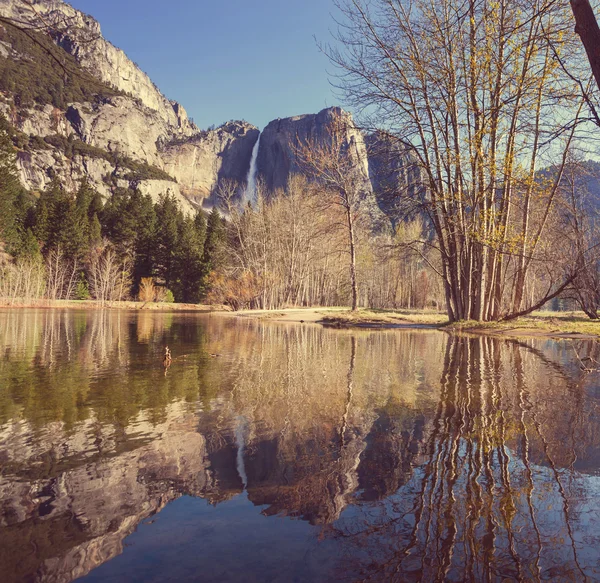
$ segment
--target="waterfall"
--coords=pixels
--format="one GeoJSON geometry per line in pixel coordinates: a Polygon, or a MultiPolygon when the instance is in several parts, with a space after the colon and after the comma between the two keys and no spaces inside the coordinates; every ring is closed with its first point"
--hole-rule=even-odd
{"type": "Polygon", "coordinates": [[[243,205],[250,203],[253,205],[256,203],[256,185],[258,168],[257,167],[257,162],[261,137],[261,133],[260,133],[253,148],[251,158],[250,165],[247,176],[247,183],[243,198],[243,205]]]}

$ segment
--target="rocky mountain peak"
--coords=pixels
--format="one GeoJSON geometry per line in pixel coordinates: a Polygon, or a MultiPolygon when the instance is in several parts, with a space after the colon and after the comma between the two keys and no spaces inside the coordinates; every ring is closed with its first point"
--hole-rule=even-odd
{"type": "Polygon", "coordinates": [[[290,174],[300,171],[296,158],[295,149],[302,144],[308,143],[312,141],[323,142],[329,139],[332,124],[336,119],[343,118],[347,144],[354,143],[357,160],[366,179],[368,179],[368,158],[363,136],[361,131],[356,127],[351,114],[338,107],[329,107],[316,114],[306,114],[285,118],[280,118],[270,122],[262,132],[260,149],[258,155],[258,166],[259,172],[269,190],[273,190],[285,188],[290,174]]]}

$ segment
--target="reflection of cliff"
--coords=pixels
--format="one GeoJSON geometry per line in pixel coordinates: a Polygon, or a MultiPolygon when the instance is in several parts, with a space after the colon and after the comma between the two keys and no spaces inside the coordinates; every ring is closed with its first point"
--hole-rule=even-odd
{"type": "MultiPolygon", "coordinates": [[[[103,436],[101,428],[95,433],[90,426],[82,427],[75,444],[71,441],[70,459],[62,460],[67,468],[54,477],[43,478],[43,469],[52,474],[48,466],[38,469],[40,477],[30,481],[14,481],[6,476],[0,480],[0,570],[4,573],[15,573],[11,580],[70,581],[122,552],[124,538],[134,530],[140,521],[162,509],[168,502],[184,494],[196,495],[208,489],[204,438],[196,430],[197,417],[185,413],[184,407],[174,406],[169,409],[166,421],[158,426],[150,426],[140,420],[131,434],[122,436],[118,455],[108,451],[101,457],[96,457],[98,440],[112,440],[115,436],[103,436]],[[139,432],[144,435],[145,444],[140,443],[139,432]]],[[[8,461],[26,465],[27,459],[15,459],[24,451],[29,451],[38,460],[41,456],[39,451],[31,451],[25,445],[24,450],[16,447],[7,453],[8,461]]],[[[57,443],[68,437],[58,429],[48,439],[57,443]]],[[[61,453],[54,448],[51,455],[58,463],[61,453]]]]}
{"type": "MultiPolygon", "coordinates": [[[[577,367],[570,367],[570,345],[450,337],[438,332],[335,331],[313,326],[284,325],[212,317],[103,313],[83,315],[38,313],[14,315],[0,332],[0,381],[9,387],[0,397],[5,423],[0,424],[0,571],[15,580],[68,582],[124,551],[123,540],[145,519],[181,495],[199,496],[218,506],[245,490],[249,501],[265,513],[298,517],[315,525],[350,558],[344,568],[386,579],[401,574],[403,580],[461,580],[503,577],[544,579],[543,568],[559,577],[586,572],[580,549],[585,538],[598,539],[579,519],[578,503],[589,485],[572,467],[597,471],[600,439],[597,395],[577,367]],[[176,357],[167,375],[153,362],[167,340],[176,357]]],[[[591,347],[580,346],[582,358],[591,347]]]]}

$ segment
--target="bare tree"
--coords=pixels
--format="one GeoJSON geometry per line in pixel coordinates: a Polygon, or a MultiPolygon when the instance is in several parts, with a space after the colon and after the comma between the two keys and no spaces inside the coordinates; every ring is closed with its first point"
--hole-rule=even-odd
{"type": "Polygon", "coordinates": [[[415,155],[424,176],[427,195],[423,208],[434,228],[450,320],[486,320],[509,319],[528,313],[562,292],[574,278],[571,251],[559,246],[552,255],[548,245],[557,222],[560,177],[581,115],[582,103],[576,84],[559,65],[558,59],[574,50],[569,32],[571,18],[567,7],[552,0],[501,0],[491,3],[468,0],[459,3],[449,0],[338,0],[343,16],[339,24],[338,45],[323,48],[340,71],[339,86],[356,109],[366,112],[364,125],[384,127],[415,155]],[[557,169],[551,180],[539,181],[539,166],[553,161],[557,169]]]}
{"type": "Polygon", "coordinates": [[[131,270],[130,261],[125,257],[120,258],[108,241],[104,241],[101,247],[94,250],[90,261],[89,274],[90,291],[93,298],[103,305],[113,301],[120,301],[126,298],[129,294],[131,287],[131,270]]]}
{"type": "Polygon", "coordinates": [[[369,186],[365,174],[361,171],[360,156],[355,139],[350,133],[350,120],[348,114],[343,113],[333,118],[328,129],[328,139],[321,141],[308,141],[299,144],[295,153],[302,168],[308,176],[324,187],[323,207],[334,206],[342,210],[347,238],[347,247],[350,258],[349,267],[349,274],[352,293],[352,311],[358,310],[358,287],[356,263],[357,249],[357,224],[368,217],[366,210],[366,198],[369,186]]]}
{"type": "Polygon", "coordinates": [[[69,299],[73,297],[77,281],[77,277],[79,270],[79,266],[77,260],[69,260],[65,255],[60,246],[50,251],[46,259],[46,296],[48,300],[69,299]]]}

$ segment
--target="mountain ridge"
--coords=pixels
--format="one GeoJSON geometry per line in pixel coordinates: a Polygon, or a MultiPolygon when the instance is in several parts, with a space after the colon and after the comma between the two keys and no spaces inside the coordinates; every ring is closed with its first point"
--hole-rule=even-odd
{"type": "Polygon", "coordinates": [[[135,188],[157,200],[160,194],[172,192],[186,211],[214,204],[216,188],[223,179],[237,182],[243,191],[254,146],[260,134],[262,138],[258,154],[258,174],[270,191],[285,188],[289,175],[299,170],[294,151],[300,141],[327,139],[328,125],[335,116],[348,116],[346,142],[355,144],[356,162],[370,187],[375,182],[370,174],[365,137],[355,125],[350,114],[337,107],[271,121],[262,131],[247,121],[229,121],[216,128],[201,130],[190,120],[184,107],[176,101],[168,99],[144,72],[119,49],[103,37],[99,22],[60,0],[35,0],[30,6],[19,0],[0,0],[0,23],[0,112],[8,121],[17,150],[17,164],[21,181],[31,192],[42,192],[56,175],[73,192],[84,178],[106,199],[116,187],[135,188]],[[6,25],[7,19],[27,29],[27,36],[6,25]]]}

